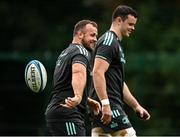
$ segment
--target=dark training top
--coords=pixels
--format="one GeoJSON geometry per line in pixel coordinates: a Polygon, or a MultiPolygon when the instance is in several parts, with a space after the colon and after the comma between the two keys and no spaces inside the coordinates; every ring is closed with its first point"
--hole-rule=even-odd
{"type": "MultiPolygon", "coordinates": [[[[122,109],[123,103],[123,92],[124,74],[124,62],[125,64],[124,54],[119,40],[117,36],[114,32],[110,31],[108,31],[100,37],[97,43],[97,45],[95,51],[95,58],[100,58],[107,61],[109,63],[109,67],[106,73],[105,72],[106,83],[106,87],[109,100],[110,100],[111,108],[114,107],[112,108],[122,109]]],[[[98,98],[94,90],[93,94],[93,98],[97,100],[98,98]]]]}
{"type": "Polygon", "coordinates": [[[91,67],[90,63],[91,59],[91,55],[90,52],[83,47],[77,44],[70,44],[59,56],[56,63],[53,80],[53,88],[50,102],[48,106],[46,111],[46,115],[47,119],[52,120],[58,119],[61,120],[66,117],[70,118],[79,119],[83,120],[84,114],[86,110],[87,104],[87,99],[89,95],[89,90],[91,83],[91,75],[90,77],[91,67]],[[63,112],[61,111],[62,107],[62,106],[58,105],[68,97],[74,97],[74,94],[73,89],[71,84],[72,80],[72,64],[74,64],[75,63],[80,63],[84,65],[86,67],[87,71],[87,84],[83,93],[83,95],[81,103],[76,107],[72,109],[63,108],[63,112]]]}
{"type": "MultiPolygon", "coordinates": [[[[99,38],[95,51],[95,58],[100,58],[107,61],[109,63],[109,67],[105,74],[106,84],[106,89],[110,103],[112,115],[112,119],[110,123],[108,125],[104,125],[101,120],[102,115],[101,111],[96,117],[96,115],[92,115],[93,119],[93,128],[96,127],[100,127],[105,131],[103,132],[109,133],[128,128],[132,127],[132,126],[128,118],[128,117],[123,109],[123,95],[124,75],[124,62],[125,64],[124,54],[119,40],[117,36],[114,32],[110,31],[107,31],[106,33],[99,38]]],[[[97,95],[94,89],[93,90],[92,95],[93,99],[98,100],[99,100],[97,95]]]]}

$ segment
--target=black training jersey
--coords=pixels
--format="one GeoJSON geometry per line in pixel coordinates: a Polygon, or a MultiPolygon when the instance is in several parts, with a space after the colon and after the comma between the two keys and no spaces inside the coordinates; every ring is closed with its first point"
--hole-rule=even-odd
{"type": "MultiPolygon", "coordinates": [[[[100,58],[107,61],[109,63],[109,67],[106,73],[105,74],[106,82],[106,86],[107,92],[110,102],[111,106],[116,107],[118,108],[123,106],[123,91],[124,73],[124,62],[125,64],[124,54],[119,40],[117,36],[114,32],[110,31],[107,31],[106,33],[99,38],[95,51],[95,58],[100,58]]],[[[94,95],[97,100],[97,96],[94,91],[93,97],[94,95]]]]}
{"type": "Polygon", "coordinates": [[[87,105],[87,99],[89,95],[89,91],[91,79],[90,72],[91,72],[90,63],[91,56],[90,52],[80,45],[76,44],[70,44],[69,47],[64,50],[59,56],[56,63],[53,80],[53,89],[50,102],[47,109],[57,109],[57,107],[59,107],[60,102],[64,101],[66,97],[73,97],[74,95],[73,89],[71,84],[72,78],[72,64],[75,63],[80,63],[84,65],[86,67],[87,71],[87,82],[82,99],[81,103],[78,105],[76,109],[72,109],[72,111],[74,110],[78,112],[81,116],[84,113],[87,105]]]}

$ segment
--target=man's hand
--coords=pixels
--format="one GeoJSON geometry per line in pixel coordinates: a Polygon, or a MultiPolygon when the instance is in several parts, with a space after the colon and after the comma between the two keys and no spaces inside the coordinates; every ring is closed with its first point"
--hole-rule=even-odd
{"type": "Polygon", "coordinates": [[[145,121],[150,119],[150,115],[147,110],[143,108],[143,107],[139,105],[139,106],[135,108],[135,111],[137,115],[140,119],[145,120],[145,121]]]}
{"type": "Polygon", "coordinates": [[[112,118],[112,115],[110,105],[103,105],[102,108],[102,114],[101,121],[104,122],[102,123],[106,125],[110,123],[112,118]]]}
{"type": "Polygon", "coordinates": [[[101,109],[101,106],[99,102],[90,98],[88,98],[88,105],[93,111],[95,115],[98,115],[101,109]]]}
{"type": "Polygon", "coordinates": [[[80,104],[81,100],[82,100],[81,96],[76,95],[73,97],[69,97],[65,99],[65,104],[60,104],[61,106],[72,109],[73,108],[80,104]]]}

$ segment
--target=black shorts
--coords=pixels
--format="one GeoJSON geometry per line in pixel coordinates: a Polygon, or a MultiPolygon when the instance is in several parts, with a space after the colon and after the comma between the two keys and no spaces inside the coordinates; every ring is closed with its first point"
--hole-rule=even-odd
{"type": "Polygon", "coordinates": [[[55,106],[57,107],[52,107],[46,111],[45,116],[46,114],[46,123],[48,130],[49,131],[51,135],[56,136],[84,136],[86,135],[86,131],[84,122],[84,118],[81,117],[76,108],[72,109],[70,109],[58,106],[59,107],[55,106]]]}
{"type": "Polygon", "coordinates": [[[86,132],[84,123],[73,122],[73,120],[61,121],[55,120],[57,121],[48,121],[46,122],[48,130],[49,131],[51,135],[56,136],[86,136],[86,132]]]}
{"type": "Polygon", "coordinates": [[[121,109],[112,109],[112,119],[110,123],[111,124],[105,125],[101,122],[102,113],[100,111],[99,115],[95,116],[93,116],[93,128],[97,127],[101,127],[104,131],[105,133],[109,133],[124,129],[132,127],[132,126],[128,118],[128,117],[125,112],[121,109]]]}

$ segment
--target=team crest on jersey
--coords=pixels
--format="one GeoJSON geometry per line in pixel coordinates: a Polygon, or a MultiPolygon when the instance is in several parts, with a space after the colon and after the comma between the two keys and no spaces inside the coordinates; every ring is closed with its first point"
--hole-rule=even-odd
{"type": "Polygon", "coordinates": [[[125,64],[126,62],[125,57],[124,59],[124,54],[123,52],[121,58],[120,56],[120,61],[125,64]]]}
{"type": "Polygon", "coordinates": [[[126,62],[124,54],[122,49],[120,45],[119,47],[120,57],[120,61],[125,64],[126,62]]]}

